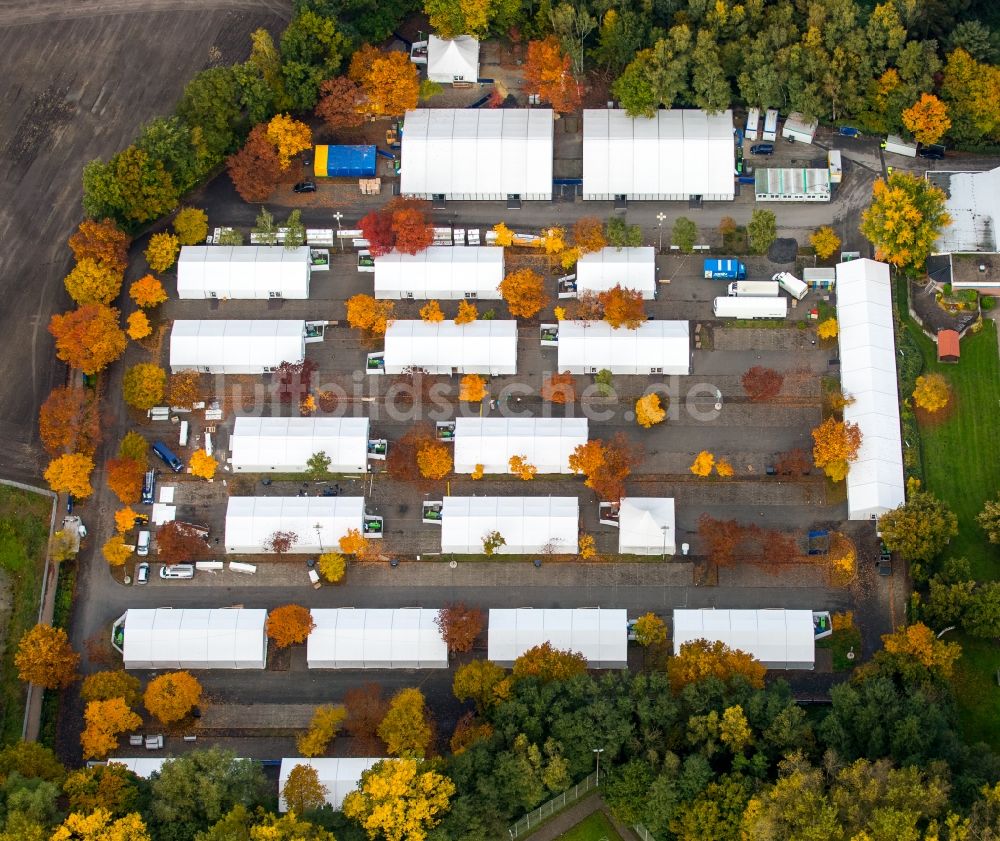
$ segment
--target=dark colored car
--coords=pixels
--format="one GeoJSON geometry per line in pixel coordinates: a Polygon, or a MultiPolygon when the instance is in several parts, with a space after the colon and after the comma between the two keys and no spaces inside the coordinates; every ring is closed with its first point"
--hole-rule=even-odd
{"type": "Polygon", "coordinates": [[[880,541],[880,551],[877,563],[877,568],[880,575],[889,576],[892,574],[891,553],[882,541],[880,541]]]}
{"type": "Polygon", "coordinates": [[[294,184],[293,192],[298,193],[311,193],[316,192],[316,183],[309,181],[305,181],[294,184]]]}
{"type": "Polygon", "coordinates": [[[925,159],[934,160],[943,160],[945,156],[946,147],[936,144],[922,145],[918,148],[918,156],[925,159]]]}
{"type": "Polygon", "coordinates": [[[752,155],[759,155],[764,156],[773,154],[774,150],[774,145],[770,143],[762,143],[753,145],[750,150],[752,155]]]}
{"type": "Polygon", "coordinates": [[[861,133],[858,129],[853,127],[848,126],[844,126],[839,128],[839,134],[842,136],[855,138],[860,137],[861,133]]]}

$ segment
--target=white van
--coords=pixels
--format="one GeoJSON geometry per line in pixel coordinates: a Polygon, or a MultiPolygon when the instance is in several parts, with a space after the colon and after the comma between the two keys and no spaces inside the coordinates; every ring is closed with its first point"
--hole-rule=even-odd
{"type": "Polygon", "coordinates": [[[808,292],[808,286],[804,282],[788,272],[779,272],[772,277],[772,280],[778,282],[781,287],[790,295],[797,300],[802,300],[808,292]]]}
{"type": "Polygon", "coordinates": [[[141,530],[138,534],[136,553],[140,556],[147,556],[149,553],[151,534],[149,530],[141,530]]]}
{"type": "Polygon", "coordinates": [[[184,564],[165,565],[160,568],[159,574],[161,579],[190,579],[194,577],[195,570],[193,565],[188,563],[182,563],[184,564]]]}

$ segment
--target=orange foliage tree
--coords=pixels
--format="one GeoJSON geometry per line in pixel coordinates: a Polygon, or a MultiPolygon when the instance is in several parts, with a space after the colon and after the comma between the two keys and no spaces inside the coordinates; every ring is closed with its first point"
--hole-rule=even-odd
{"type": "Polygon", "coordinates": [[[70,236],[68,243],[77,261],[92,259],[118,273],[124,273],[128,263],[128,250],[129,238],[110,218],[102,221],[87,219],[80,223],[77,232],[70,236]]]}
{"type": "Polygon", "coordinates": [[[395,246],[397,250],[413,255],[428,248],[433,242],[433,228],[427,221],[422,211],[415,208],[403,208],[393,212],[392,223],[392,228],[395,235],[395,246]]]}
{"type": "Polygon", "coordinates": [[[903,124],[914,136],[917,141],[922,144],[936,144],[951,127],[951,121],[948,116],[948,106],[935,96],[926,92],[921,94],[919,100],[901,114],[903,124]]]}
{"type": "Polygon", "coordinates": [[[363,536],[358,529],[350,529],[339,541],[339,549],[345,554],[353,554],[358,561],[365,562],[383,560],[384,558],[378,546],[379,541],[371,540],[363,536]]]}
{"type": "Polygon", "coordinates": [[[596,252],[607,246],[603,223],[599,219],[592,217],[583,217],[576,222],[573,229],[573,238],[574,244],[581,254],[596,252]]]}
{"type": "Polygon", "coordinates": [[[48,453],[54,456],[66,451],[77,452],[92,456],[100,439],[100,407],[92,389],[57,386],[50,394],[41,408],[39,415],[39,432],[42,443],[48,453]]]}
{"type": "Polygon", "coordinates": [[[545,378],[540,392],[543,400],[557,404],[575,403],[576,396],[574,379],[572,374],[567,372],[562,374],[554,373],[545,378]]]}
{"type": "Polygon", "coordinates": [[[750,655],[742,651],[731,649],[719,641],[712,642],[701,639],[681,644],[679,653],[668,661],[667,670],[670,685],[675,694],[689,684],[699,682],[708,677],[714,677],[726,682],[738,675],[744,676],[753,688],[762,689],[764,685],[765,666],[750,655]]]}
{"type": "Polygon", "coordinates": [[[524,70],[525,88],[528,93],[537,93],[541,99],[550,103],[557,113],[568,113],[579,108],[581,101],[580,87],[570,71],[571,61],[570,56],[565,52],[558,38],[553,34],[542,40],[529,42],[524,70]]]}
{"type": "Polygon", "coordinates": [[[441,442],[430,440],[425,442],[417,451],[416,458],[418,468],[421,476],[428,479],[441,479],[451,472],[453,465],[453,461],[450,448],[441,442]]]}
{"type": "Polygon", "coordinates": [[[465,300],[459,301],[458,311],[455,318],[456,325],[471,323],[477,320],[479,315],[477,307],[472,303],[465,300]]]}
{"type": "Polygon", "coordinates": [[[889,665],[896,671],[916,677],[920,677],[920,669],[926,670],[941,680],[948,680],[952,675],[955,664],[961,656],[962,650],[960,644],[939,639],[933,630],[922,623],[918,622],[898,629],[893,633],[882,636],[884,650],[877,653],[874,661],[870,666],[872,670],[889,665]]]}
{"type": "Polygon", "coordinates": [[[569,467],[575,474],[584,474],[586,485],[594,490],[601,500],[616,501],[624,496],[624,481],[630,474],[633,466],[641,461],[642,453],[636,445],[628,441],[621,432],[610,440],[592,439],[576,448],[569,458],[569,467]]]}
{"type": "Polygon", "coordinates": [[[113,699],[92,701],[88,703],[85,712],[85,727],[80,736],[84,759],[101,759],[118,746],[118,737],[121,733],[141,727],[142,719],[130,709],[124,699],[118,697],[113,699]]]}
{"type": "Polygon", "coordinates": [[[360,293],[351,297],[346,303],[347,317],[348,322],[351,327],[365,331],[373,336],[384,335],[393,311],[393,301],[376,300],[373,296],[360,293]]]}
{"type": "Polygon", "coordinates": [[[108,486],[123,504],[127,505],[139,502],[141,495],[143,480],[146,469],[145,463],[127,457],[108,460],[106,477],[108,486]]]}
{"type": "Polygon", "coordinates": [[[548,305],[550,299],[544,290],[542,277],[531,269],[526,268],[508,274],[499,285],[499,290],[511,314],[516,317],[531,318],[548,305]]]}
{"type": "Polygon", "coordinates": [[[85,374],[94,374],[119,358],[125,351],[127,339],[119,324],[119,313],[117,309],[96,303],[85,305],[65,314],[52,316],[48,329],[55,339],[57,357],[85,374]]]}
{"type": "Polygon", "coordinates": [[[516,659],[513,666],[512,675],[515,680],[531,677],[535,677],[544,683],[556,680],[566,680],[585,673],[587,668],[586,658],[580,653],[568,650],[555,649],[550,642],[545,642],[526,651],[516,659]]]}
{"type": "Polygon", "coordinates": [[[419,309],[419,313],[422,320],[428,322],[440,322],[444,320],[444,314],[437,300],[432,300],[419,309]]]}
{"type": "Polygon", "coordinates": [[[152,275],[147,274],[129,286],[129,295],[137,306],[144,308],[154,307],[167,300],[167,294],[161,282],[152,275]]]}
{"type": "Polygon", "coordinates": [[[76,264],[64,280],[64,285],[71,298],[78,304],[86,304],[93,303],[108,304],[119,294],[122,281],[122,274],[106,264],[98,262],[90,258],[85,258],[76,264]]]}
{"type": "Polygon", "coordinates": [[[189,562],[204,554],[206,547],[205,542],[198,533],[185,524],[176,521],[172,521],[162,525],[157,529],[156,536],[157,549],[160,557],[168,558],[174,563],[180,563],[189,562]]]}
{"type": "Polygon", "coordinates": [[[152,331],[151,325],[146,313],[141,310],[137,310],[129,315],[127,321],[128,326],[126,331],[129,338],[138,341],[149,336],[152,331]]]}
{"type": "Polygon", "coordinates": [[[280,167],[283,171],[289,168],[293,156],[312,147],[312,134],[308,125],[298,120],[293,119],[290,115],[279,113],[272,118],[267,125],[267,138],[274,147],[277,153],[280,167]]]}
{"type": "Polygon", "coordinates": [[[199,449],[193,453],[189,461],[189,465],[192,475],[206,479],[213,479],[219,463],[203,449],[199,449]]]}
{"type": "Polygon", "coordinates": [[[316,115],[323,120],[327,128],[333,131],[361,126],[365,120],[365,96],[360,85],[355,81],[345,76],[340,76],[324,81],[320,86],[320,98],[315,110],[316,115]]]}
{"type": "Polygon", "coordinates": [[[267,138],[267,125],[260,124],[252,129],[245,144],[239,151],[227,158],[227,171],[238,194],[245,202],[263,202],[267,200],[276,187],[282,171],[281,162],[274,144],[267,138]]]}
{"type": "Polygon", "coordinates": [[[734,520],[718,520],[706,514],[702,514],[698,522],[698,533],[705,546],[706,551],[712,561],[721,567],[733,562],[737,549],[745,539],[746,533],[744,527],[734,520]]]}
{"type": "Polygon", "coordinates": [[[134,527],[138,514],[130,507],[126,507],[115,511],[114,518],[117,533],[126,533],[134,527]]]}
{"type": "Polygon", "coordinates": [[[58,493],[68,493],[79,499],[87,498],[94,492],[90,482],[90,476],[94,468],[94,462],[90,456],[79,453],[71,453],[62,455],[52,460],[44,473],[44,477],[52,490],[58,493]]]}
{"type": "Polygon", "coordinates": [[[364,94],[366,112],[374,116],[400,116],[418,106],[420,84],[418,71],[405,53],[395,51],[386,53],[368,45],[364,45],[352,55],[348,76],[359,83],[364,94]]]}
{"type": "Polygon", "coordinates": [[[783,385],[783,375],[775,370],[759,366],[753,366],[743,374],[741,381],[744,391],[751,400],[755,402],[770,400],[779,394],[783,385]]]}
{"type": "Polygon", "coordinates": [[[850,462],[856,460],[862,440],[862,434],[857,424],[838,420],[834,417],[829,417],[811,433],[814,441],[813,456],[816,466],[821,469],[834,481],[841,481],[847,476],[850,462]]]}
{"type": "Polygon", "coordinates": [[[271,610],[267,618],[266,627],[267,635],[274,641],[278,648],[284,648],[305,642],[315,625],[309,609],[295,604],[289,604],[271,610]]]}
{"type": "Polygon", "coordinates": [[[48,689],[59,689],[67,687],[76,679],[80,656],[72,649],[67,634],[63,629],[37,623],[20,638],[14,660],[20,679],[48,689]]]}
{"type": "Polygon", "coordinates": [[[201,700],[202,690],[200,682],[187,671],[179,671],[161,675],[151,680],[146,689],[143,698],[144,704],[148,712],[165,724],[184,719],[201,700]]]}
{"type": "Polygon", "coordinates": [[[537,467],[527,461],[526,457],[521,455],[514,455],[509,460],[509,468],[511,473],[526,481],[534,478],[537,473],[537,467]]]}
{"type": "Polygon", "coordinates": [[[604,318],[615,330],[623,326],[631,330],[637,329],[647,319],[641,293],[635,290],[625,289],[620,284],[610,289],[599,293],[597,298],[604,311],[604,318]]]}
{"type": "Polygon", "coordinates": [[[468,374],[463,376],[460,382],[459,400],[467,402],[480,402],[487,396],[486,381],[482,376],[475,374],[468,374]]]}
{"type": "Polygon", "coordinates": [[[482,631],[484,626],[484,614],[480,609],[469,607],[463,603],[446,604],[438,613],[435,620],[450,653],[462,653],[471,651],[476,639],[482,631]]]}
{"type": "Polygon", "coordinates": [[[715,463],[714,455],[708,451],[700,451],[689,469],[695,475],[701,477],[706,477],[710,475],[715,463]]]}

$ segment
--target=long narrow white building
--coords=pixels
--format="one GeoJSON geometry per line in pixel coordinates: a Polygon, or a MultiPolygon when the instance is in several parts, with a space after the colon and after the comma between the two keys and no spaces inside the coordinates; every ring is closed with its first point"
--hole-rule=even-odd
{"type": "Polygon", "coordinates": [[[374,297],[381,299],[428,299],[451,300],[469,299],[500,300],[499,286],[504,277],[504,249],[484,246],[431,246],[414,255],[394,251],[374,259],[374,297]]]}
{"type": "Polygon", "coordinates": [[[384,352],[384,369],[386,374],[402,374],[417,370],[433,375],[480,374],[495,376],[517,373],[517,321],[479,320],[468,324],[458,325],[454,321],[428,322],[420,320],[398,320],[390,322],[385,333],[384,352]]]}
{"type": "Polygon", "coordinates": [[[558,371],[574,374],[594,374],[603,369],[610,370],[613,374],[634,375],[686,375],[690,373],[691,355],[688,322],[659,320],[643,322],[637,330],[630,330],[624,327],[615,330],[606,322],[564,321],[559,322],[558,335],[558,371]]]}
{"type": "Polygon", "coordinates": [[[522,456],[542,474],[571,473],[568,462],[573,451],[588,441],[588,418],[504,418],[500,417],[474,418],[459,417],[455,419],[454,459],[455,473],[473,473],[480,464],[486,474],[505,474],[511,472],[509,462],[512,456],[522,456]]]}
{"type": "Polygon", "coordinates": [[[555,554],[576,554],[578,550],[579,518],[578,497],[463,497],[446,496],[443,501],[442,518],[442,553],[480,555],[484,553],[483,538],[496,531],[504,538],[505,543],[497,548],[496,554],[520,554],[537,553],[550,550],[555,554]]]}
{"type": "Polygon", "coordinates": [[[307,299],[309,295],[311,270],[310,249],[306,246],[290,249],[280,246],[215,246],[193,245],[182,247],[177,263],[177,283],[178,297],[182,299],[307,299]]]}
{"type": "Polygon", "coordinates": [[[320,785],[325,789],[325,801],[335,810],[340,810],[346,796],[357,789],[363,773],[379,762],[386,761],[385,758],[363,758],[357,757],[321,758],[292,757],[294,758],[282,758],[279,773],[278,789],[279,793],[279,812],[287,812],[288,808],[283,792],[288,778],[295,767],[301,765],[312,768],[316,771],[320,785]]]}
{"type": "Polygon", "coordinates": [[[619,285],[625,289],[640,292],[645,300],[655,299],[656,281],[655,248],[650,247],[619,248],[608,247],[597,251],[582,255],[577,263],[576,274],[577,294],[589,292],[598,293],[605,292],[619,285]]]}
{"type": "Polygon", "coordinates": [[[300,363],[305,359],[305,320],[176,320],[171,330],[169,355],[171,372],[194,371],[219,374],[260,374],[276,370],[283,362],[300,363]]]}
{"type": "Polygon", "coordinates": [[[310,669],[423,669],[448,668],[448,650],[436,621],[439,611],[435,609],[413,608],[387,609],[336,608],[332,609],[311,609],[314,626],[307,640],[307,662],[310,669]]]}
{"type": "Polygon", "coordinates": [[[340,539],[351,529],[363,531],[364,497],[229,497],[225,525],[225,551],[230,554],[265,554],[268,539],[276,532],[292,532],[297,539],[289,550],[290,553],[307,554],[336,550],[340,539]]]}
{"type": "Polygon", "coordinates": [[[582,608],[576,609],[551,609],[519,608],[515,609],[490,609],[489,614],[488,641],[488,659],[502,666],[511,667],[517,658],[534,647],[548,642],[557,650],[568,650],[582,654],[592,669],[621,669],[627,667],[627,611],[623,609],[582,608]]]}
{"type": "Polygon", "coordinates": [[[270,472],[303,473],[311,457],[322,451],[330,460],[328,471],[332,473],[364,473],[367,466],[367,452],[370,422],[368,418],[292,417],[237,417],[230,440],[230,464],[233,472],[262,473],[270,472]]]}
{"type": "Polygon", "coordinates": [[[678,654],[683,644],[701,639],[711,642],[720,641],[728,647],[746,652],[770,669],[797,670],[815,668],[815,635],[811,610],[761,609],[756,610],[694,609],[673,610],[673,641],[674,655],[678,654]]]}

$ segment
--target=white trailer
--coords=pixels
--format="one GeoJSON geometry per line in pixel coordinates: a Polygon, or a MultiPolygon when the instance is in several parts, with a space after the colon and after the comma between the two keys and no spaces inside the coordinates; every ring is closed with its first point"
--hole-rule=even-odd
{"type": "Polygon", "coordinates": [[[775,281],[734,281],[728,285],[728,295],[731,297],[779,297],[779,284],[775,281]]]}
{"type": "Polygon", "coordinates": [[[830,181],[831,184],[839,184],[842,180],[842,156],[840,150],[828,150],[828,165],[830,181]]]}
{"type": "Polygon", "coordinates": [[[808,120],[799,112],[793,112],[788,115],[783,126],[782,133],[783,138],[804,143],[812,144],[818,124],[818,119],[808,120]]]}
{"type": "Polygon", "coordinates": [[[762,141],[772,142],[776,141],[777,137],[778,120],[779,114],[777,109],[767,109],[765,116],[763,131],[761,137],[762,141]]]}
{"type": "Polygon", "coordinates": [[[787,293],[797,300],[802,300],[808,292],[808,285],[788,272],[779,272],[773,276],[772,280],[777,282],[787,293]]]}
{"type": "Polygon", "coordinates": [[[745,128],[745,139],[749,141],[757,141],[759,136],[760,128],[760,108],[751,108],[748,113],[745,128]]]}
{"type": "Polygon", "coordinates": [[[913,158],[917,156],[918,146],[914,143],[908,143],[900,137],[895,135],[888,135],[882,144],[882,148],[885,152],[889,152],[913,158]]]}
{"type": "Polygon", "coordinates": [[[718,318],[765,319],[785,318],[787,314],[787,299],[780,297],[767,298],[759,297],[716,297],[713,302],[713,313],[718,318]]]}

